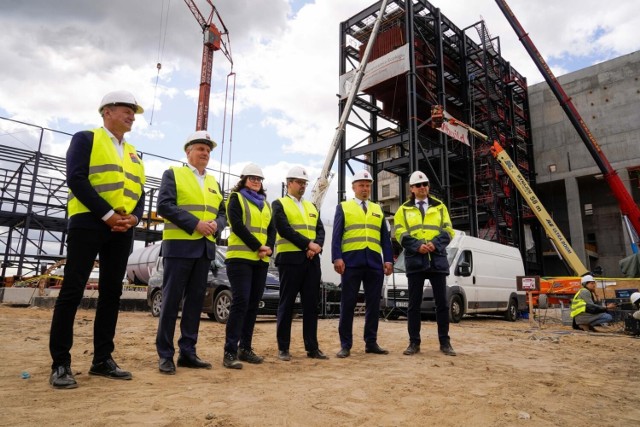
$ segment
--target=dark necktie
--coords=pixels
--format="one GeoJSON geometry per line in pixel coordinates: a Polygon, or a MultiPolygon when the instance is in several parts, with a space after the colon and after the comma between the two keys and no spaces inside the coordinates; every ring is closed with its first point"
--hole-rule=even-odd
{"type": "Polygon", "coordinates": [[[361,204],[365,214],[367,213],[367,210],[366,201],[362,201],[361,204]]]}
{"type": "Polygon", "coordinates": [[[421,213],[423,219],[424,219],[425,213],[424,207],[425,203],[424,201],[419,201],[418,203],[419,209],[421,213]]]}

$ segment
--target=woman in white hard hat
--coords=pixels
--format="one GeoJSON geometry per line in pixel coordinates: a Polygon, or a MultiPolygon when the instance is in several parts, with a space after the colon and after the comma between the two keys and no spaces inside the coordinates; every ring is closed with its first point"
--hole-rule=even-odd
{"type": "Polygon", "coordinates": [[[262,363],[263,359],[252,350],[252,339],[259,303],[264,291],[270,256],[273,252],[276,232],[270,206],[266,201],[266,194],[262,183],[264,176],[260,167],[252,163],[243,168],[240,180],[232,190],[227,203],[227,214],[231,229],[226,257],[227,270],[232,296],[229,318],[226,325],[226,335],[223,364],[226,368],[242,369],[242,361],[253,364],[262,363]]]}
{"type": "Polygon", "coordinates": [[[595,326],[605,325],[613,320],[613,316],[606,311],[616,309],[616,303],[610,303],[605,307],[601,305],[595,293],[596,283],[592,275],[587,274],[581,278],[581,283],[583,287],[580,291],[576,293],[572,301],[571,308],[571,315],[577,328],[587,331],[596,331],[595,326]]]}

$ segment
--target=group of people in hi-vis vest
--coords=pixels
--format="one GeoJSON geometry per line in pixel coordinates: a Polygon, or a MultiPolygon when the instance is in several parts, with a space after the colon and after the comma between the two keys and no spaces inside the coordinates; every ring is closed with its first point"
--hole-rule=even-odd
{"type": "MultiPolygon", "coordinates": [[[[226,262],[232,297],[223,353],[223,367],[240,370],[242,363],[261,364],[264,358],[254,352],[252,341],[258,306],[264,290],[269,261],[274,252],[280,280],[280,299],[277,314],[278,360],[290,362],[291,327],[297,295],[301,295],[304,347],[309,359],[329,359],[319,347],[317,306],[321,277],[320,259],[326,235],[317,207],[303,198],[309,179],[306,169],[296,165],[286,175],[287,194],[269,204],[263,186],[264,174],[258,165],[248,163],[226,201],[217,180],[205,170],[216,144],[207,131],[195,131],[184,144],[187,164],[164,171],[157,201],[157,212],[165,220],[161,253],[163,257],[162,304],[156,338],[159,372],[170,375],[176,373],[176,367],[210,369],[212,364],[199,358],[196,350],[200,318],[210,263],[215,257],[215,240],[226,226],[230,226],[226,262]],[[181,309],[179,351],[176,364],[174,341],[175,326],[181,309]]],[[[133,239],[133,230],[144,211],[144,166],[134,147],[125,141],[124,134],[130,131],[136,115],[144,111],[130,92],[117,91],[106,94],[98,108],[105,124],[101,128],[74,134],[67,153],[67,177],[69,189],[69,223],[65,277],[53,314],[49,344],[53,363],[49,383],[59,390],[78,386],[70,364],[75,314],[97,255],[100,260],[99,294],[95,320],[93,361],[88,374],[129,381],[133,374],[120,368],[112,357],[122,282],[133,239]]],[[[364,169],[353,176],[354,199],[340,203],[335,212],[331,256],[335,271],[342,276],[339,330],[341,348],[336,357],[349,358],[353,343],[352,330],[354,311],[361,282],[364,288],[366,304],[364,335],[366,353],[389,354],[377,341],[380,295],[384,276],[393,273],[391,231],[379,205],[369,200],[373,177],[364,169]]],[[[420,351],[420,309],[424,280],[431,280],[435,298],[440,349],[445,355],[456,355],[450,343],[445,278],[448,273],[446,247],[454,235],[446,205],[429,194],[429,181],[425,174],[417,170],[409,178],[411,197],[395,213],[395,238],[404,247],[409,288],[408,323],[409,345],[403,354],[412,355],[420,351]]]]}

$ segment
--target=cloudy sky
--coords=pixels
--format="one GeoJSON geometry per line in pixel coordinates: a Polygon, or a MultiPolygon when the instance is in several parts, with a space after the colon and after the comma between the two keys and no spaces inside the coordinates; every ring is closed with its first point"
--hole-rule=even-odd
{"type": "MultiPolygon", "coordinates": [[[[122,88],[133,92],[147,111],[139,117],[127,139],[143,152],[175,159],[183,159],[182,144],[195,127],[203,34],[183,0],[121,0],[99,1],[73,0],[3,0],[1,10],[0,116],[71,133],[102,124],[96,108],[105,92],[122,88]],[[163,64],[158,75],[156,63],[163,64]]],[[[313,178],[318,177],[337,123],[338,59],[338,24],[374,3],[370,0],[217,0],[213,1],[229,31],[234,69],[223,55],[215,53],[209,121],[209,129],[219,143],[209,166],[238,173],[248,161],[263,166],[271,199],[278,196],[285,173],[293,164],[305,165],[313,178]],[[226,110],[227,124],[223,123],[227,74],[236,72],[235,112],[231,126],[231,109],[226,110]]],[[[635,0],[625,0],[612,4],[593,0],[512,0],[508,3],[557,76],[639,50],[640,6],[635,0]]],[[[462,29],[483,18],[492,36],[499,36],[504,57],[533,84],[543,80],[493,0],[431,0],[452,21],[462,29]]],[[[34,148],[33,134],[24,127],[0,119],[0,144],[34,148]]],[[[46,138],[44,151],[63,156],[68,144],[68,137],[46,138]]],[[[147,173],[158,178],[169,163],[157,159],[146,160],[147,173]]],[[[332,214],[335,203],[336,179],[324,203],[332,214]]],[[[203,0],[195,1],[206,18],[211,7],[203,0]]]]}

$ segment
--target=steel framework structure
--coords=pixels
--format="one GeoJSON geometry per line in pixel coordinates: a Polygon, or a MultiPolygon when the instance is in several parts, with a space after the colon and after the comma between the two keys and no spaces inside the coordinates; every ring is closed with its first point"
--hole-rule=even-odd
{"type": "MultiPolygon", "coordinates": [[[[503,145],[531,186],[535,184],[526,80],[501,56],[499,39],[490,36],[483,20],[461,30],[442,14],[440,10],[424,0],[403,1],[395,0],[388,4],[383,22],[371,54],[370,61],[395,62],[399,49],[406,49],[408,64],[405,71],[363,86],[347,125],[338,156],[338,177],[339,199],[344,198],[347,168],[352,172],[355,166],[366,167],[376,176],[382,174],[398,176],[398,193],[401,200],[406,199],[408,175],[418,169],[427,173],[431,181],[431,192],[448,205],[455,227],[475,236],[521,248],[528,274],[541,272],[540,227],[504,172],[489,153],[490,144],[471,138],[469,147],[430,127],[430,112],[433,105],[443,105],[448,113],[482,131],[503,145]],[[530,229],[532,240],[524,237],[530,229]]],[[[343,76],[356,68],[366,45],[375,15],[380,7],[378,2],[340,24],[339,74],[343,76]]],[[[372,199],[377,200],[380,189],[374,185],[372,199]]],[[[340,115],[345,104],[343,99],[339,104],[340,115]]]]}

